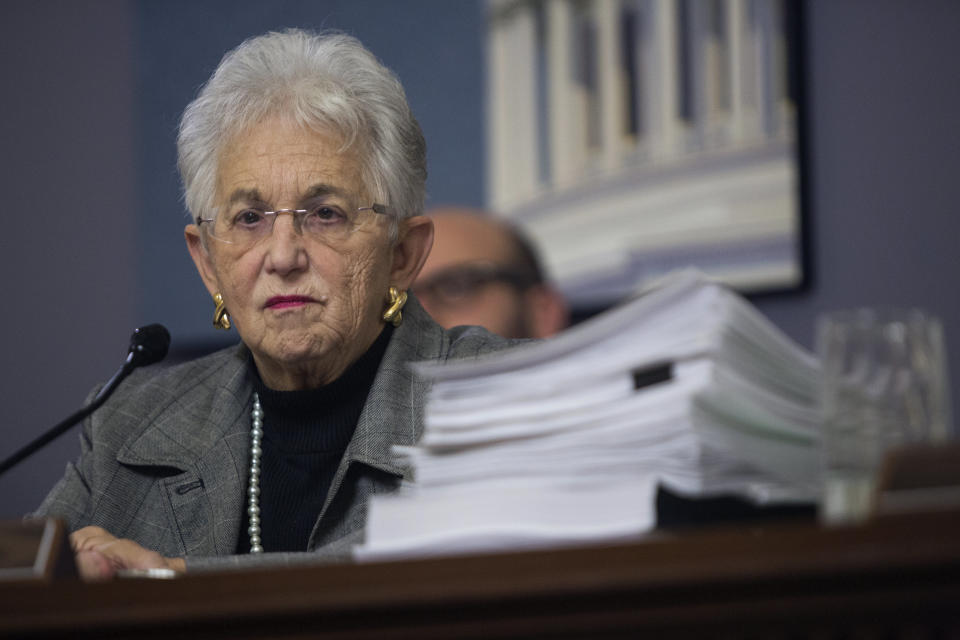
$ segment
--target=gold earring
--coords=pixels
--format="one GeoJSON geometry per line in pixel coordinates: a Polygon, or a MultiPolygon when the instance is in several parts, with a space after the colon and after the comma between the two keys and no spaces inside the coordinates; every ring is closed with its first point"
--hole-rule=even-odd
{"type": "Polygon", "coordinates": [[[215,329],[229,330],[231,327],[231,322],[222,296],[219,292],[213,295],[213,299],[216,306],[213,319],[213,325],[215,329]]]}
{"type": "Polygon", "coordinates": [[[390,286],[388,292],[388,307],[382,317],[384,321],[392,323],[395,328],[402,323],[402,314],[401,310],[407,300],[407,295],[406,291],[400,291],[396,286],[390,286]]]}

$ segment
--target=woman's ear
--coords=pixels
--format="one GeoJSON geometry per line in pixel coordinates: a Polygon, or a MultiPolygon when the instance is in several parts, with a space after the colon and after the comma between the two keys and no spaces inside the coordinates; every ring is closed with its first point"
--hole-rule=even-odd
{"type": "Polygon", "coordinates": [[[398,239],[393,248],[393,263],[391,273],[391,284],[403,290],[409,289],[425,262],[433,243],[434,231],[433,220],[426,216],[416,216],[398,222],[398,239]]]}
{"type": "Polygon", "coordinates": [[[218,292],[219,288],[210,254],[203,242],[202,233],[199,227],[195,224],[188,224],[185,228],[184,235],[188,250],[205,285],[211,296],[218,292]]]}

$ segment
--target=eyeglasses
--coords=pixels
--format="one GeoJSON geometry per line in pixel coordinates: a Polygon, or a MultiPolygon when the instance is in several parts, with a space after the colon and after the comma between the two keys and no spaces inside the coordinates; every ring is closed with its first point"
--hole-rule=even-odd
{"type": "Polygon", "coordinates": [[[293,216],[294,230],[303,236],[330,244],[336,244],[345,240],[353,231],[378,214],[388,216],[392,214],[385,205],[376,203],[353,210],[345,210],[340,207],[325,203],[320,203],[305,209],[288,209],[266,210],[254,207],[245,208],[231,215],[219,216],[212,218],[198,218],[197,222],[198,226],[206,224],[209,235],[218,241],[241,247],[249,247],[271,235],[277,217],[284,214],[293,216]]]}
{"type": "Polygon", "coordinates": [[[515,268],[503,267],[488,262],[481,262],[455,266],[440,272],[424,280],[416,282],[413,288],[415,295],[422,298],[429,298],[437,303],[447,306],[455,306],[464,303],[488,285],[497,282],[508,284],[519,291],[523,291],[537,283],[536,278],[515,268]]]}

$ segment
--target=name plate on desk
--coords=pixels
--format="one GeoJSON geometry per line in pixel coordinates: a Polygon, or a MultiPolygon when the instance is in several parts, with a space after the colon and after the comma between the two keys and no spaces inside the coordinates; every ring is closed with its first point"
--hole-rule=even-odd
{"type": "Polygon", "coordinates": [[[0,522],[0,582],[33,581],[48,581],[54,578],[78,576],[72,552],[69,547],[65,527],[62,521],[52,518],[33,520],[0,522]]]}

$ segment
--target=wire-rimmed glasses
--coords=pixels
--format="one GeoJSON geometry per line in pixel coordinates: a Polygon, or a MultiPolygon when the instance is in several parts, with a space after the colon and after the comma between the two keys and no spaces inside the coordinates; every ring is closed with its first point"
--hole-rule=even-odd
{"type": "Polygon", "coordinates": [[[292,215],[296,232],[309,238],[331,244],[342,242],[358,227],[377,214],[388,216],[392,214],[385,205],[377,203],[351,210],[325,203],[320,203],[304,209],[285,209],[267,210],[255,207],[247,207],[233,214],[211,218],[197,218],[198,226],[206,225],[207,233],[216,240],[242,248],[254,245],[272,234],[275,221],[279,215],[292,215]]]}

